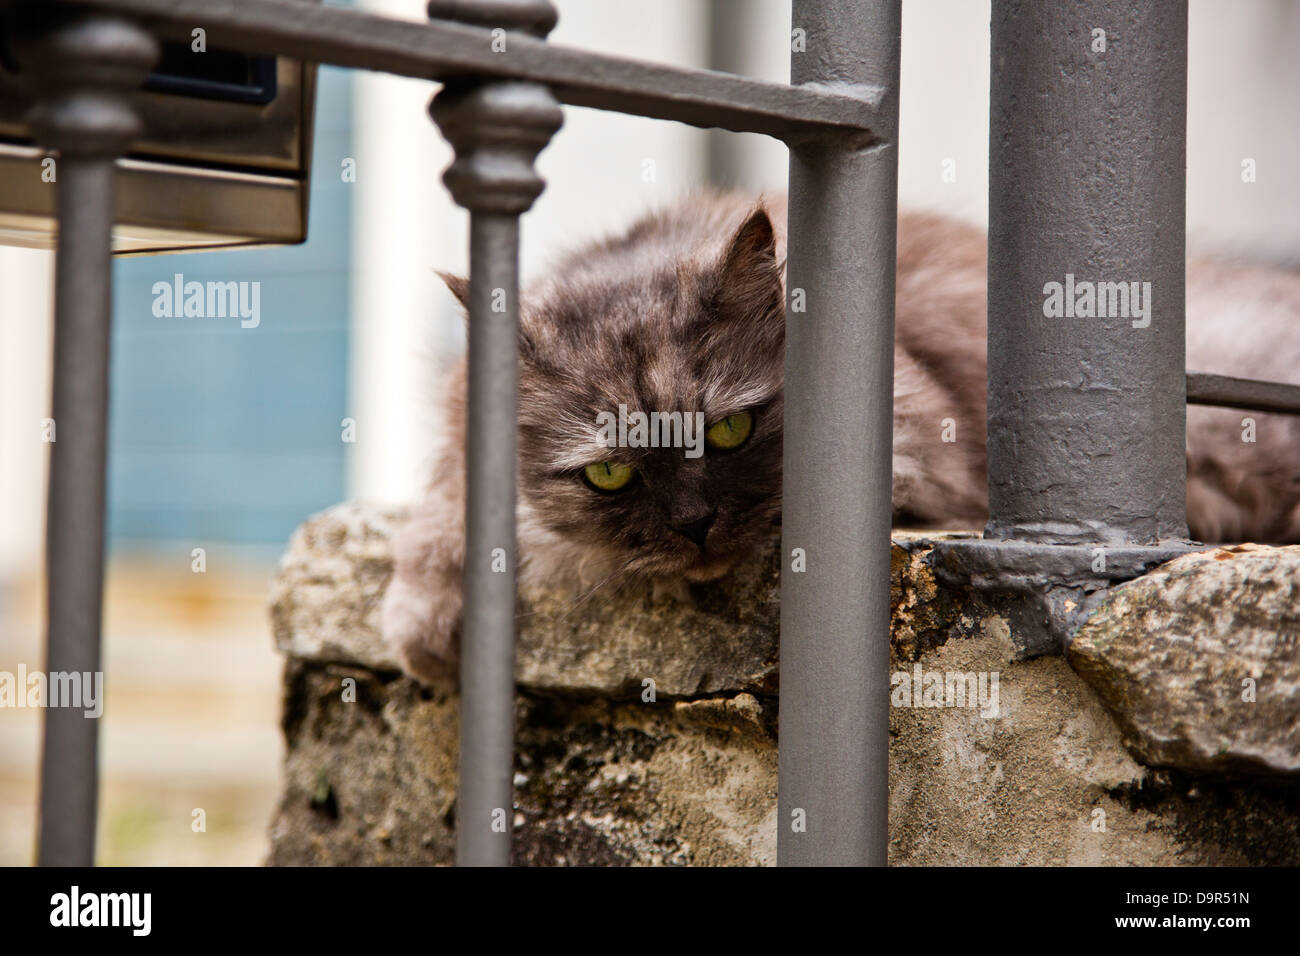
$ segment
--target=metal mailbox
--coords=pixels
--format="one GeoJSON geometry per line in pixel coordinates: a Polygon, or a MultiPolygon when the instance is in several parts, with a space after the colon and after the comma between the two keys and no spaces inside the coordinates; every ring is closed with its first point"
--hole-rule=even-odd
{"type": "MultiPolygon", "coordinates": [[[[119,159],[113,249],[116,254],[144,254],[303,242],[306,238],[316,66],[283,57],[266,57],[208,48],[196,37],[190,42],[163,43],[162,55],[144,88],[128,97],[144,123],[144,133],[131,153],[119,159]]],[[[25,121],[33,96],[14,42],[19,27],[13,15],[0,12],[0,244],[39,248],[55,248],[55,192],[50,179],[58,174],[50,154],[35,144],[25,121]]]]}

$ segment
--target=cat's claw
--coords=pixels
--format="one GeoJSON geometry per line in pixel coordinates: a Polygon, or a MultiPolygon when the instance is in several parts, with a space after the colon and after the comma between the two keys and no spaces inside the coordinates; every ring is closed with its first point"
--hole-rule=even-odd
{"type": "Polygon", "coordinates": [[[431,651],[424,641],[418,639],[403,644],[395,649],[405,672],[424,684],[432,686],[437,685],[456,684],[458,676],[458,663],[454,655],[449,659],[438,655],[431,651]]]}

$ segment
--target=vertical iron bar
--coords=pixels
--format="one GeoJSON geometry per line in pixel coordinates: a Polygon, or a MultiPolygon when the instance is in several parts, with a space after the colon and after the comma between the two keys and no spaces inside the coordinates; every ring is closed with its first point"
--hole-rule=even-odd
{"type": "MultiPolygon", "coordinates": [[[[546,87],[526,82],[450,79],[430,104],[432,117],[455,150],[455,159],[443,178],[456,201],[471,211],[465,599],[461,647],[459,789],[457,803],[457,865],[508,866],[513,816],[514,649],[515,645],[515,515],[519,304],[518,285],[519,216],[529,208],[545,186],[532,163],[563,122],[561,107],[546,87]],[[506,557],[505,571],[493,555],[506,557]]],[[[546,0],[429,0],[428,15],[494,28],[520,30],[544,37],[556,24],[556,12],[546,0]]],[[[502,55],[509,56],[509,35],[502,55]]]]}
{"type": "Polygon", "coordinates": [[[462,865],[508,865],[512,819],[515,569],[515,498],[516,488],[518,284],[518,217],[477,211],[471,215],[470,240],[471,281],[470,295],[465,606],[462,647],[457,859],[462,865]],[[492,551],[497,548],[506,549],[508,573],[493,573],[492,551]],[[504,289],[505,311],[493,311],[494,289],[504,289]]]}
{"type": "MultiPolygon", "coordinates": [[[[138,131],[138,119],[120,94],[140,84],[157,55],[155,40],[139,28],[111,17],[56,14],[54,19],[26,23],[22,53],[36,81],[38,100],[29,120],[39,141],[58,150],[55,171],[59,233],[56,259],[53,391],[54,441],[51,448],[47,519],[47,675],[78,673],[83,683],[100,672],[111,291],[111,236],[114,213],[114,162],[138,131]]],[[[65,703],[44,710],[38,861],[41,865],[93,865],[97,807],[97,720],[85,716],[83,708],[65,703]]]]}
{"type": "MultiPolygon", "coordinates": [[[[110,233],[112,224],[114,171],[112,158],[65,158],[58,162],[59,251],[56,259],[53,400],[56,441],[51,445],[47,522],[47,673],[95,674],[101,670],[100,649],[105,505],[106,445],[111,299],[110,233]]],[[[44,865],[92,865],[97,809],[97,720],[89,719],[76,707],[49,707],[45,711],[41,788],[39,864],[44,865]]]]}
{"type": "Polygon", "coordinates": [[[985,536],[1049,543],[1097,542],[1144,544],[1185,537],[1185,436],[1184,315],[1187,8],[1185,0],[1087,0],[1067,5],[1025,0],[994,0],[992,11],[988,297],[988,441],[990,520],[985,536]],[[1121,314],[1075,316],[1074,283],[1124,283],[1130,296],[1150,282],[1149,315],[1123,315],[1117,287],[1108,287],[1106,309],[1121,314]],[[1049,282],[1060,284],[1063,315],[1048,315],[1049,282]]]}
{"type": "Polygon", "coordinates": [[[878,143],[826,140],[791,144],[788,280],[792,300],[802,288],[807,312],[790,310],[787,316],[781,606],[778,862],[782,865],[885,865],[888,839],[888,679],[893,365],[900,4],[897,0],[794,0],[792,27],[805,32],[806,52],[792,51],[792,82],[845,85],[882,102],[878,143]],[[803,550],[806,571],[795,570],[795,548],[803,550]]]}

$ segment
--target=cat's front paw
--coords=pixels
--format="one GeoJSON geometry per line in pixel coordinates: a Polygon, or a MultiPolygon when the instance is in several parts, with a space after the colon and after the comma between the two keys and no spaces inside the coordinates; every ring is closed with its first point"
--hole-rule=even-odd
{"type": "Polygon", "coordinates": [[[412,587],[400,578],[393,578],[385,595],[381,610],[381,631],[385,641],[396,656],[407,674],[427,685],[455,683],[458,672],[458,639],[459,621],[454,617],[449,620],[439,615],[428,591],[412,587]]]}
{"type": "Polygon", "coordinates": [[[405,642],[395,649],[405,672],[425,685],[456,685],[458,681],[458,657],[453,648],[450,654],[445,656],[434,649],[424,640],[417,638],[405,642]]]}

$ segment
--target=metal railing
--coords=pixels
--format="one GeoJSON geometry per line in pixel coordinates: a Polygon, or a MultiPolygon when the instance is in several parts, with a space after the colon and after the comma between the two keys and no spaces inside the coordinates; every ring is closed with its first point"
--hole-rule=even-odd
{"type": "MultiPolygon", "coordinates": [[[[1121,580],[1195,547],[1186,523],[1186,404],[1191,403],[1300,414],[1300,387],[1185,371],[1187,0],[1095,0],[1069,5],[1020,0],[995,0],[992,4],[988,264],[988,431],[989,521],[983,539],[942,543],[936,549],[937,564],[949,577],[992,592],[1035,592],[1041,599],[1055,589],[1121,580]],[[1045,321],[1044,284],[1076,275],[1114,288],[1141,280],[1146,289],[1146,313],[1139,318],[1067,313],[1045,321]],[[1103,573],[1096,570],[1098,549],[1106,551],[1103,573]]],[[[1043,649],[1050,649],[1072,626],[1048,600],[1031,606],[1038,622],[1027,626],[1050,632],[1043,649]]]]}
{"type": "MultiPolygon", "coordinates": [[[[900,1],[896,0],[793,0],[794,24],[804,32],[806,52],[793,52],[790,86],[627,60],[548,44],[556,13],[547,0],[432,0],[427,24],[284,0],[53,0],[39,5],[31,34],[40,97],[32,123],[43,145],[60,152],[54,411],[61,437],[52,452],[49,506],[49,670],[95,670],[99,667],[113,169],[138,129],[121,93],[140,84],[156,55],[156,38],[177,39],[201,23],[215,46],[442,81],[430,113],[456,152],[444,180],[458,203],[470,210],[469,467],[457,859],[462,864],[506,864],[510,858],[515,576],[490,573],[492,548],[514,552],[519,218],[544,188],[533,161],[561,126],[563,103],[778,137],[790,146],[788,289],[802,289],[808,309],[787,322],[783,536],[784,554],[803,548],[808,570],[782,569],[778,858],[782,864],[885,864],[887,847],[889,562],[900,1]],[[508,54],[493,53],[493,27],[509,30],[508,54]],[[504,290],[505,312],[490,308],[496,290],[504,290]],[[847,420],[857,440],[842,441],[847,420]]],[[[986,541],[952,543],[1000,574],[1041,565],[1043,548],[1083,549],[1096,540],[1122,545],[1138,554],[1134,567],[1185,544],[1183,427],[1186,400],[1296,411],[1297,389],[1183,373],[1183,311],[1186,12],[1184,0],[1093,0],[1069,5],[993,0],[990,211],[989,416],[991,518],[986,541]],[[1042,325],[1037,283],[1085,264],[1158,282],[1162,294],[1149,328],[1129,330],[1042,325]],[[1090,68],[1083,39],[1093,23],[1111,23],[1139,53],[1112,73],[1090,68]],[[1069,419],[1080,438],[1065,455],[1052,437],[1053,423],[1069,419]],[[1078,389],[1069,384],[1082,361],[1101,388],[1078,389]]],[[[42,780],[40,863],[89,865],[93,858],[96,794],[96,724],[52,708],[47,713],[42,780]]]]}
{"type": "MultiPolygon", "coordinates": [[[[532,162],[561,125],[563,103],[779,137],[791,147],[790,286],[805,289],[811,315],[791,324],[787,357],[784,539],[787,547],[810,548],[811,573],[782,577],[781,813],[805,822],[782,826],[778,852],[783,863],[884,863],[886,847],[890,472],[899,0],[795,0],[793,12],[813,54],[792,56],[792,85],[650,64],[557,47],[544,41],[557,16],[547,0],[433,0],[427,25],[285,0],[89,0],[81,4],[42,3],[27,42],[47,46],[37,81],[40,143],[60,153],[54,414],[61,432],[52,456],[49,506],[49,670],[98,670],[99,655],[113,166],[138,130],[121,94],[142,82],[156,54],[156,39],[181,39],[201,23],[212,46],[442,81],[430,113],[456,151],[444,182],[470,214],[469,448],[457,860],[464,864],[506,864],[510,858],[515,576],[491,572],[489,555],[496,546],[514,554],[519,219],[543,188],[532,162]],[[867,424],[858,443],[839,442],[828,404],[867,424]],[[493,29],[509,30],[506,55],[493,52],[493,29]],[[505,312],[490,307],[504,289],[505,312]]],[[[97,780],[95,724],[47,714],[42,781],[40,863],[92,863],[97,780]]]]}

